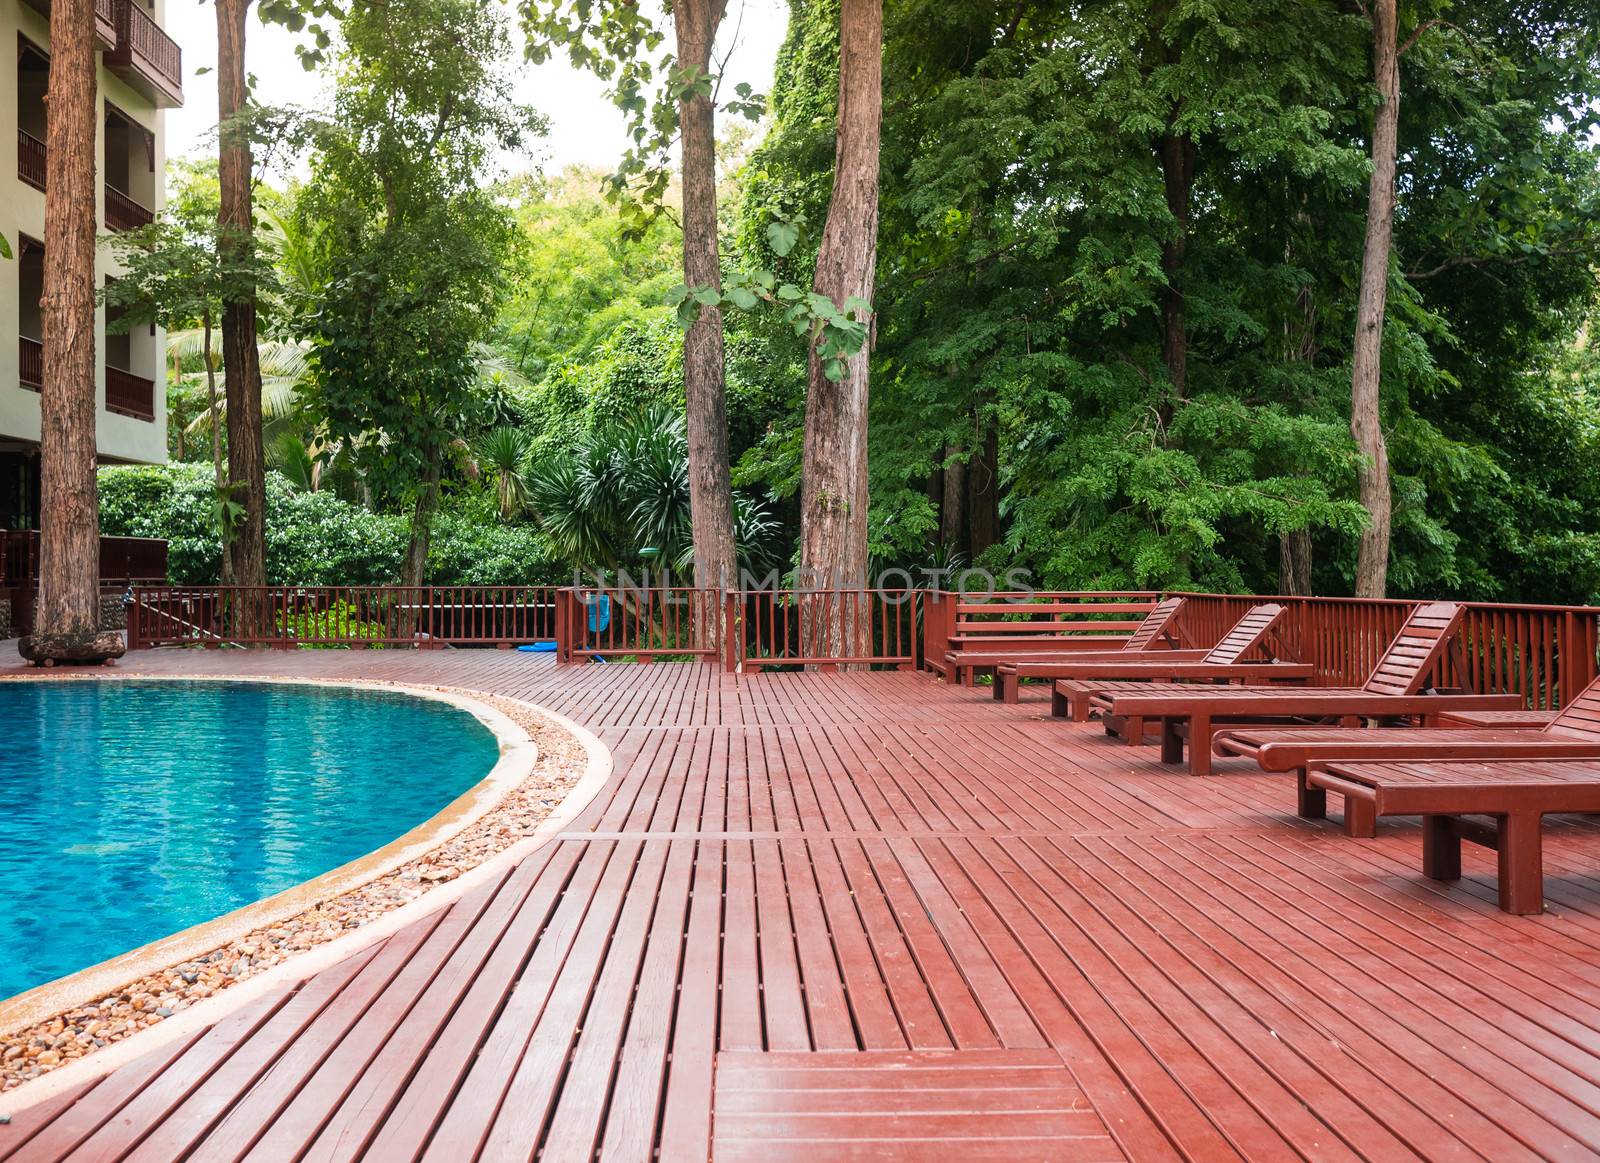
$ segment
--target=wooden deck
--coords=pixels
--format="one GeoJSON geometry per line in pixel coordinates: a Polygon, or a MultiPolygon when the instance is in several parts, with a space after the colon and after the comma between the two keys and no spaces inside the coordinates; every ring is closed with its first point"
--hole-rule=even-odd
{"type": "Polygon", "coordinates": [[[0,1158],[11,1160],[640,1160],[890,1160],[1594,1158],[1600,1147],[1600,831],[1589,821],[1550,821],[1546,845],[1548,914],[1513,918],[1497,911],[1490,854],[1467,853],[1466,879],[1448,886],[1419,878],[1419,829],[1405,821],[1364,842],[1295,818],[1293,781],[1232,760],[1201,780],[1159,766],[1154,749],[1117,746],[1093,728],[1051,720],[1037,688],[1014,707],[913,674],[726,676],[704,665],[554,667],[535,656],[493,651],[443,652],[141,653],[124,671],[309,674],[422,680],[498,691],[550,707],[591,726],[616,753],[616,775],[578,824],[496,881],[350,959],[0,1127],[0,1158]]]}

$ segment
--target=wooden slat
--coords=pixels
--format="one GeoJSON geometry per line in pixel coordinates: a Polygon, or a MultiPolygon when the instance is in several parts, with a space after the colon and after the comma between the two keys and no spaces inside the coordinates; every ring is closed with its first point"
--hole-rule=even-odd
{"type": "MultiPolygon", "coordinates": [[[[1469,852],[1458,884],[1418,877],[1416,829],[1402,822],[1361,843],[1293,818],[1293,782],[1233,759],[1203,782],[1165,770],[1154,752],[909,673],[730,675],[710,665],[556,667],[547,659],[507,652],[328,651],[249,656],[206,651],[133,656],[128,672],[353,676],[487,689],[545,704],[596,728],[616,757],[614,778],[561,838],[460,901],[344,963],[243,1009],[189,1041],[0,1125],[0,1158],[84,1158],[534,1159],[904,1159],[1582,1157],[1600,1137],[1600,822],[1553,819],[1544,836],[1551,916],[1510,918],[1496,911],[1491,858],[1469,852]]],[[[1600,705],[1569,684],[1564,651],[1594,649],[1592,618],[1474,609],[1463,654],[1468,673],[1545,698],[1556,666],[1563,725],[1585,738],[1600,732],[1600,705]]],[[[1291,610],[1278,630],[1328,677],[1364,679],[1411,609],[1402,603],[1291,610]]],[[[1186,601],[1186,639],[1216,641],[1253,603],[1186,601]]],[[[1425,669],[1441,633],[1418,616],[1392,656],[1399,671],[1425,669]]]]}

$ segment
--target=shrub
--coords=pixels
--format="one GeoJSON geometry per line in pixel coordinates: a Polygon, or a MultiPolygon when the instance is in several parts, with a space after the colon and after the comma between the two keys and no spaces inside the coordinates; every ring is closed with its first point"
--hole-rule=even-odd
{"type": "MultiPolygon", "coordinates": [[[[406,517],[374,513],[327,492],[301,493],[276,471],[267,473],[267,562],[269,583],[289,585],[384,585],[398,582],[408,535],[406,517]]],[[[179,584],[217,584],[220,571],[220,542],[211,525],[214,488],[209,465],[175,464],[164,466],[122,466],[103,469],[98,476],[103,531],[109,535],[165,538],[169,543],[169,580],[179,584]]],[[[561,563],[551,556],[537,528],[530,524],[503,525],[495,515],[486,490],[446,498],[451,507],[437,514],[429,556],[428,581],[441,585],[559,584],[567,579],[561,563]]]]}
{"type": "MultiPolygon", "coordinates": [[[[272,584],[351,585],[392,583],[398,576],[406,542],[406,526],[403,518],[375,514],[327,493],[300,493],[275,471],[267,474],[266,542],[268,579],[272,584]]],[[[100,470],[99,481],[102,531],[109,535],[165,538],[168,542],[168,579],[179,584],[217,584],[220,574],[220,541],[212,525],[213,481],[209,465],[176,464],[165,466],[112,467],[100,470]]]]}
{"type": "Polygon", "coordinates": [[[547,585],[566,584],[571,581],[563,563],[551,556],[541,532],[532,524],[501,524],[488,506],[474,504],[465,511],[442,511],[436,516],[428,561],[428,581],[441,585],[547,585]]]}

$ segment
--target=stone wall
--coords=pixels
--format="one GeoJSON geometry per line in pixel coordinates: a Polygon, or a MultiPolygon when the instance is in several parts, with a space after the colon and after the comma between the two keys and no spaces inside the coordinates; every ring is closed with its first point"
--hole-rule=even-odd
{"type": "Polygon", "coordinates": [[[100,611],[99,630],[104,631],[118,631],[126,629],[126,609],[123,592],[120,590],[112,592],[102,592],[100,600],[100,611]]]}
{"type": "MultiPolygon", "coordinates": [[[[103,631],[120,631],[126,629],[126,609],[123,598],[123,590],[102,592],[100,599],[99,629],[103,631]]],[[[13,637],[15,631],[12,622],[12,603],[10,597],[0,597],[0,641],[13,637]]]]}

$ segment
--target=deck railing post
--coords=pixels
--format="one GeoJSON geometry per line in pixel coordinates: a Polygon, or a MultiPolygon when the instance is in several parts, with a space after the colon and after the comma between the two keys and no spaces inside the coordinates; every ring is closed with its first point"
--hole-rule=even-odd
{"type": "Polygon", "coordinates": [[[945,590],[930,590],[927,594],[924,610],[924,626],[922,664],[942,671],[950,640],[954,636],[959,596],[945,590]]]}
{"type": "Polygon", "coordinates": [[[126,650],[131,651],[140,649],[140,632],[139,619],[140,603],[135,589],[131,585],[127,592],[127,600],[125,610],[125,625],[127,640],[126,650]]]}
{"type": "Polygon", "coordinates": [[[722,594],[722,651],[725,672],[736,673],[743,651],[743,644],[740,639],[739,606],[742,599],[739,592],[724,590],[722,594]]]}
{"type": "Polygon", "coordinates": [[[573,656],[573,617],[575,598],[575,592],[570,588],[564,587],[557,590],[555,594],[555,634],[557,646],[557,663],[571,663],[573,656]]]}

